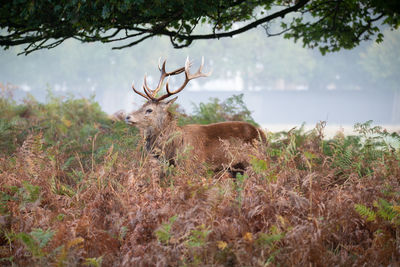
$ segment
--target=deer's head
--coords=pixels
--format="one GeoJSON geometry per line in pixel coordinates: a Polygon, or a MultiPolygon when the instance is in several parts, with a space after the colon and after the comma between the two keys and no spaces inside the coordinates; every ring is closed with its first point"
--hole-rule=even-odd
{"type": "Polygon", "coordinates": [[[172,120],[172,115],[168,110],[170,106],[178,97],[165,101],[165,99],[178,93],[184,89],[190,80],[201,77],[207,77],[212,73],[202,73],[202,69],[204,64],[204,58],[202,58],[202,62],[197,72],[193,74],[190,74],[190,67],[192,64],[187,57],[185,66],[170,72],[166,72],[165,68],[166,60],[162,63],[162,68],[159,63],[158,67],[161,73],[161,76],[157,86],[154,90],[150,89],[147,83],[145,74],[143,88],[144,93],[136,90],[132,83],[132,88],[135,93],[147,99],[147,102],[138,110],[131,113],[126,116],[125,120],[127,124],[138,126],[140,129],[161,130],[172,120]],[[185,80],[179,88],[175,90],[170,90],[169,85],[169,77],[183,72],[185,73],[185,80]],[[163,85],[163,81],[167,76],[168,78],[165,85],[166,89],[166,93],[164,95],[158,96],[157,95],[163,85]]]}
{"type": "Polygon", "coordinates": [[[138,128],[148,129],[148,128],[161,130],[166,124],[172,120],[172,115],[168,110],[170,106],[177,98],[176,97],[168,101],[161,101],[157,102],[153,101],[148,101],[139,109],[127,115],[125,119],[125,122],[130,125],[140,127],[138,128]]]}

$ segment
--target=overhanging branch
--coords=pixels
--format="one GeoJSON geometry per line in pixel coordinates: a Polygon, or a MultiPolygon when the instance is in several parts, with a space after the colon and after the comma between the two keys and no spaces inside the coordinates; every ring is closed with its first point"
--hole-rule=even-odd
{"type": "Polygon", "coordinates": [[[244,26],[236,30],[228,32],[211,34],[197,35],[183,35],[176,32],[172,31],[165,30],[160,33],[170,36],[173,35],[178,38],[185,40],[213,39],[214,38],[232,37],[242,33],[274,19],[281,17],[285,17],[286,14],[297,11],[312,0],[300,0],[297,4],[293,6],[277,12],[255,21],[244,26]]]}
{"type": "Polygon", "coordinates": [[[282,18],[286,16],[286,14],[297,11],[306,5],[306,4],[312,0],[300,0],[294,5],[285,9],[279,11],[248,24],[238,29],[232,31],[220,33],[204,34],[198,35],[182,34],[178,31],[170,31],[166,29],[158,29],[154,32],[150,29],[140,29],[146,32],[151,33],[151,36],[147,36],[129,44],[123,46],[117,47],[113,47],[113,49],[119,49],[129,47],[137,44],[152,36],[157,35],[162,35],[169,36],[174,48],[181,48],[188,47],[194,40],[209,39],[217,39],[227,37],[232,37],[247,31],[265,23],[280,17],[282,18]],[[175,40],[180,40],[179,44],[175,40]]]}
{"type": "MultiPolygon", "coordinates": [[[[373,25],[375,21],[385,17],[392,18],[387,13],[371,2],[369,6],[358,3],[352,6],[342,6],[348,2],[341,0],[291,0],[287,1],[269,0],[251,0],[210,1],[210,5],[198,5],[193,1],[185,5],[180,1],[170,2],[158,10],[154,10],[152,5],[148,3],[127,5],[125,10],[114,8],[104,9],[104,6],[85,3],[78,12],[72,4],[65,4],[64,11],[51,10],[49,14],[41,8],[47,2],[43,0],[36,0],[33,5],[37,8],[29,9],[13,2],[1,9],[0,26],[4,31],[0,32],[0,46],[7,48],[18,45],[25,45],[23,54],[28,54],[39,49],[52,48],[71,38],[84,42],[94,42],[99,41],[103,43],[121,42],[112,49],[120,49],[136,45],[154,36],[168,36],[172,45],[176,48],[187,47],[196,40],[216,39],[235,36],[260,26],[264,26],[268,36],[284,35],[295,40],[301,39],[304,45],[313,48],[325,43],[332,44],[332,49],[324,49],[328,51],[336,51],[341,48],[351,48],[378,32],[377,27],[373,25]],[[268,23],[278,21],[290,13],[297,14],[289,24],[283,19],[284,26],[274,34],[269,32],[268,23]],[[203,23],[199,21],[209,21],[210,27],[207,32],[196,35],[194,29],[203,23]],[[261,8],[269,12],[274,12],[258,19],[255,12],[261,8]],[[233,23],[238,23],[239,27],[232,29],[233,23]],[[6,11],[15,9],[19,9],[12,14],[6,11]]],[[[400,24],[394,19],[381,22],[395,28],[400,24]]],[[[118,7],[118,1],[107,6],[118,7]]]]}

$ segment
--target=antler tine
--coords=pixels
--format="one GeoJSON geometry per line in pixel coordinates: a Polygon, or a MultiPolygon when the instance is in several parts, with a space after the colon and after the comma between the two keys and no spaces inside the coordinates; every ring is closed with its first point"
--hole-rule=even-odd
{"type": "MultiPolygon", "coordinates": [[[[158,62],[158,68],[161,72],[161,67],[160,63],[161,61],[161,57],[159,57],[158,62]]],[[[164,62],[165,64],[165,61],[164,62]]]]}
{"type": "Polygon", "coordinates": [[[162,68],[160,64],[161,60],[161,56],[159,59],[158,66],[158,68],[162,75],[165,73],[167,75],[165,76],[170,75],[175,75],[180,73],[184,71],[184,66],[183,68],[179,68],[175,70],[170,72],[166,72],[165,67],[166,63],[166,59],[163,61],[162,68]]]}
{"type": "Polygon", "coordinates": [[[185,71],[185,67],[179,68],[173,71],[169,72],[168,73],[165,69],[166,62],[166,58],[163,62],[162,66],[160,66],[161,57],[160,59],[159,57],[159,62],[158,67],[161,73],[160,79],[158,84],[155,90],[151,90],[147,85],[147,82],[146,85],[146,90],[152,94],[152,100],[156,101],[160,101],[159,100],[155,98],[157,94],[160,90],[163,82],[166,76],[170,77],[172,75],[176,75],[181,73],[185,71]]]}
{"type": "Polygon", "coordinates": [[[161,68],[159,63],[158,67],[161,73],[161,77],[163,77],[163,76],[166,72],[165,68],[166,62],[166,58],[163,62],[162,66],[161,68]]]}
{"type": "Polygon", "coordinates": [[[162,66],[161,70],[159,65],[159,71],[160,69],[161,73],[160,79],[155,90],[151,91],[153,92],[153,97],[156,97],[157,94],[160,90],[162,86],[163,80],[165,79],[166,75],[165,67],[166,61],[165,59],[162,65],[162,66]]]}
{"type": "MultiPolygon", "coordinates": [[[[162,67],[164,67],[163,71],[164,69],[165,74],[169,76],[174,75],[180,74],[181,73],[185,71],[185,67],[182,67],[170,72],[166,72],[165,70],[165,66],[162,67]]],[[[165,60],[164,64],[166,62],[165,60]]]]}
{"type": "Polygon", "coordinates": [[[148,100],[150,100],[149,97],[140,92],[136,90],[134,86],[134,82],[132,82],[132,88],[134,92],[147,99],[148,100]]]}
{"type": "Polygon", "coordinates": [[[212,71],[211,71],[207,73],[202,73],[202,69],[204,65],[204,55],[202,58],[201,64],[197,72],[190,76],[191,80],[192,79],[199,77],[207,77],[211,75],[212,71]]]}
{"type": "Polygon", "coordinates": [[[158,67],[161,73],[161,76],[157,86],[154,90],[150,89],[147,83],[147,75],[144,76],[144,82],[143,86],[144,94],[136,90],[132,82],[132,88],[134,92],[147,99],[153,101],[157,102],[162,100],[174,94],[178,93],[184,89],[190,80],[200,77],[205,77],[209,76],[212,72],[206,73],[202,73],[202,69],[204,65],[204,57],[202,57],[202,61],[200,66],[197,72],[193,74],[190,74],[190,68],[192,65],[192,61],[191,63],[188,56],[184,67],[182,67],[170,72],[166,72],[165,68],[166,60],[164,60],[162,66],[160,65],[161,61],[161,58],[159,58],[158,67]],[[176,90],[171,92],[169,88],[169,84],[170,76],[175,75],[182,73],[185,72],[185,80],[181,86],[176,90]],[[164,79],[168,76],[166,83],[166,89],[167,93],[157,98],[156,96],[160,90],[162,86],[164,79]]]}
{"type": "Polygon", "coordinates": [[[154,90],[152,90],[148,87],[147,82],[147,74],[145,74],[144,79],[143,89],[146,94],[149,98],[149,100],[153,100],[153,101],[157,99],[155,97],[156,95],[158,93],[157,88],[154,90]]]}
{"type": "Polygon", "coordinates": [[[187,56],[185,63],[185,76],[188,78],[190,66],[191,66],[189,58],[189,56],[187,56]]]}
{"type": "Polygon", "coordinates": [[[203,73],[201,72],[204,65],[204,57],[202,57],[202,62],[198,70],[194,75],[190,74],[190,67],[192,66],[192,62],[189,61],[189,57],[187,57],[185,64],[184,71],[185,69],[185,80],[183,84],[176,90],[171,92],[169,88],[169,77],[166,84],[166,88],[167,94],[164,95],[156,99],[158,101],[162,100],[170,96],[178,93],[184,89],[190,80],[200,77],[206,77],[212,74],[210,73],[212,72],[207,73],[203,73]]]}

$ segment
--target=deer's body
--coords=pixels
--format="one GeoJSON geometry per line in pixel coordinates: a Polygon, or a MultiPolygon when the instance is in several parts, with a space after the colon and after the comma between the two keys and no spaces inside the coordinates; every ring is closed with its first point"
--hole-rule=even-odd
{"type": "Polygon", "coordinates": [[[146,95],[139,92],[133,87],[135,92],[148,99],[148,102],[143,105],[140,109],[127,115],[125,121],[129,124],[137,126],[146,142],[146,149],[156,157],[162,156],[167,160],[173,163],[178,153],[182,152],[186,149],[190,149],[189,153],[192,158],[200,163],[205,163],[214,169],[219,169],[223,168],[231,163],[226,151],[226,143],[231,144],[245,143],[252,144],[258,140],[264,142],[266,139],[264,134],[261,130],[246,122],[238,122],[240,121],[215,123],[207,125],[203,125],[193,124],[179,127],[169,108],[176,98],[168,101],[160,101],[167,97],[177,93],[182,90],[189,80],[197,77],[206,76],[206,74],[201,73],[201,66],[198,72],[193,75],[189,74],[189,64],[187,60],[185,67],[169,73],[165,72],[165,61],[161,69],[162,75],[158,87],[154,90],[149,89],[145,81],[144,91],[146,95]],[[174,75],[182,72],[185,71],[186,79],[183,86],[179,89],[171,93],[169,90],[167,81],[167,94],[155,99],[155,96],[161,87],[163,78],[168,75],[174,75]]]}
{"type": "Polygon", "coordinates": [[[230,160],[227,154],[224,141],[226,141],[231,144],[245,143],[254,144],[256,140],[265,141],[265,137],[264,133],[249,123],[243,122],[223,122],[219,123],[215,123],[207,125],[188,125],[182,128],[184,144],[194,147],[194,154],[200,162],[205,162],[216,169],[222,168],[229,163],[230,160]]]}

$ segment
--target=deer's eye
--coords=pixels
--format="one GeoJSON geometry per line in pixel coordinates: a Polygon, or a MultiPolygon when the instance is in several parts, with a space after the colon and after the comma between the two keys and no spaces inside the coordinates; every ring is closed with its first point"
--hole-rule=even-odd
{"type": "Polygon", "coordinates": [[[152,109],[148,109],[144,112],[147,114],[151,113],[153,110],[152,109]]]}

